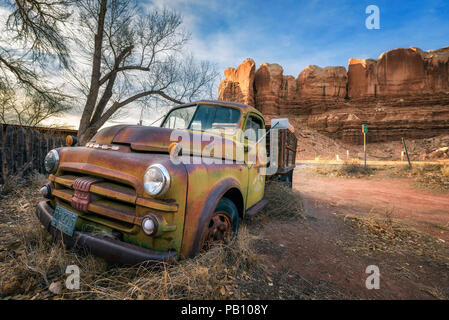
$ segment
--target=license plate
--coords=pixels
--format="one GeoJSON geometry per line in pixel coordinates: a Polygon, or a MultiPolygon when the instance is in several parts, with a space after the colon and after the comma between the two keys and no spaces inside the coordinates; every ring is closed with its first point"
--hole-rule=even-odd
{"type": "Polygon", "coordinates": [[[54,211],[53,217],[51,221],[51,225],[66,234],[72,237],[75,227],[76,222],[78,215],[75,213],[58,205],[56,205],[56,207],[54,211]]]}

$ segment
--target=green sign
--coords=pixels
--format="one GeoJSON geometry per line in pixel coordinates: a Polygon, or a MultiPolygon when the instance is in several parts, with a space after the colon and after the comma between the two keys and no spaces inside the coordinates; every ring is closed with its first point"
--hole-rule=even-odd
{"type": "Polygon", "coordinates": [[[363,124],[362,127],[362,131],[363,133],[367,133],[368,132],[368,128],[367,124],[363,124]]]}

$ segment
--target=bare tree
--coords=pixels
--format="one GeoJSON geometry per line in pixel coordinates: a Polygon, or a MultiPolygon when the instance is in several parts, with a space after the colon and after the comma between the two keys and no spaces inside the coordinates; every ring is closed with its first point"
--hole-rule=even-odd
{"type": "MultiPolygon", "coordinates": [[[[137,8],[136,2],[131,0],[80,0],[78,4],[80,11],[80,21],[89,38],[87,49],[91,52],[91,74],[85,103],[79,126],[78,138],[81,145],[90,140],[102,125],[122,108],[134,102],[151,97],[177,104],[196,99],[204,94],[218,75],[212,64],[205,62],[197,63],[193,58],[182,54],[189,37],[181,28],[182,20],[180,14],[167,10],[142,13],[142,8],[137,8]]],[[[86,45],[85,39],[80,39],[80,45],[86,45]]]]}
{"type": "Polygon", "coordinates": [[[10,0],[6,1],[13,10],[9,16],[6,24],[7,30],[13,33],[13,40],[22,42],[30,45],[29,49],[33,55],[35,62],[47,57],[48,53],[54,54],[59,58],[60,62],[66,66],[68,65],[68,56],[67,39],[63,36],[62,27],[71,15],[67,9],[76,1],[72,0],[10,0]]]}
{"type": "Polygon", "coordinates": [[[59,97],[57,101],[54,101],[52,96],[51,99],[45,98],[38,94],[32,95],[24,93],[23,90],[17,87],[7,88],[3,87],[0,91],[0,121],[4,123],[15,124],[26,126],[37,126],[51,117],[60,115],[64,112],[70,110],[70,106],[65,102],[63,97],[59,97]]]}
{"type": "Polygon", "coordinates": [[[67,9],[73,0],[3,0],[12,10],[4,27],[5,31],[0,43],[0,99],[10,101],[6,105],[11,109],[5,109],[5,105],[2,106],[2,120],[9,119],[9,122],[33,124],[38,124],[50,115],[63,111],[68,109],[67,101],[69,97],[58,88],[49,84],[41,68],[47,66],[48,59],[59,61],[61,66],[68,67],[69,63],[69,56],[65,38],[62,34],[62,27],[70,16],[67,9]],[[19,95],[24,97],[21,102],[16,99],[19,95]],[[16,101],[11,101],[12,96],[16,101]]]}

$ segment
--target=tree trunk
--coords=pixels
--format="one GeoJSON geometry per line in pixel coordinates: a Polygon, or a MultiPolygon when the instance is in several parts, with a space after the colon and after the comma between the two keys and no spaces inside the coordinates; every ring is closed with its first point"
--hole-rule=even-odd
{"type": "Polygon", "coordinates": [[[86,135],[90,126],[92,115],[95,109],[100,87],[101,67],[101,62],[104,33],[104,26],[107,7],[107,0],[102,0],[98,16],[98,24],[97,31],[95,35],[95,40],[93,60],[90,89],[79,125],[78,138],[81,144],[86,142],[92,137],[87,137],[86,135]]]}
{"type": "Polygon", "coordinates": [[[98,128],[89,127],[83,132],[78,131],[77,140],[78,138],[78,144],[79,146],[83,146],[93,138],[96,133],[98,129],[98,128]]]}

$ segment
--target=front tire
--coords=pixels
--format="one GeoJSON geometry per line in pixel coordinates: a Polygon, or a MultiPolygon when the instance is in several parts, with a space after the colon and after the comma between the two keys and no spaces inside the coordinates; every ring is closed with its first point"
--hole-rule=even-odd
{"type": "Polygon", "coordinates": [[[218,244],[226,244],[236,235],[239,227],[239,217],[237,208],[233,202],[227,198],[222,198],[217,205],[205,230],[202,243],[202,249],[207,250],[218,244]]]}

